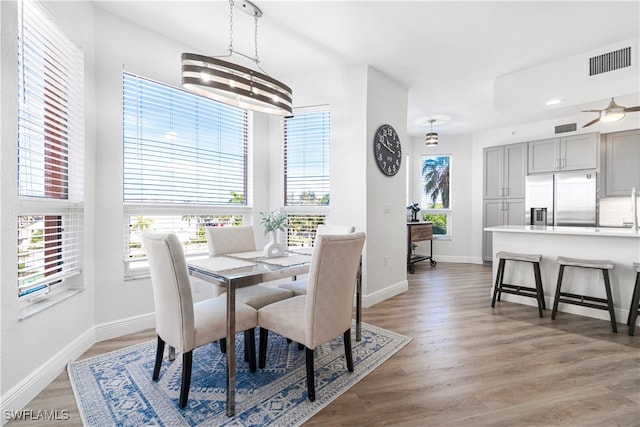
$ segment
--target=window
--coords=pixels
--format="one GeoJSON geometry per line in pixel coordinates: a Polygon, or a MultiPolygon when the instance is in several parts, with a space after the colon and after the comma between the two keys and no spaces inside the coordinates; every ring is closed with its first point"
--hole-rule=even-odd
{"type": "Polygon", "coordinates": [[[288,238],[287,245],[292,246],[310,246],[314,242],[316,225],[325,223],[326,216],[330,202],[329,161],[330,135],[330,111],[325,108],[301,109],[296,110],[295,116],[284,119],[284,210],[289,216],[288,238]]]}
{"type": "Polygon", "coordinates": [[[19,211],[17,251],[18,273],[18,296],[27,301],[33,297],[50,293],[52,289],[79,287],[71,278],[80,275],[82,254],[84,183],[84,147],[83,52],[36,3],[19,2],[18,49],[18,134],[17,149],[19,211]]]}
{"type": "Polygon", "coordinates": [[[328,110],[296,113],[293,117],[284,119],[284,163],[285,206],[324,206],[329,205],[329,167],[330,115],[328,110]]]}
{"type": "Polygon", "coordinates": [[[421,186],[422,190],[421,209],[421,213],[423,220],[432,222],[434,238],[436,238],[450,235],[450,224],[449,217],[451,212],[450,207],[450,156],[446,155],[438,156],[421,156],[421,186]]]}
{"type": "Polygon", "coordinates": [[[190,255],[201,255],[208,252],[203,227],[209,224],[243,224],[248,211],[248,115],[246,111],[129,73],[123,73],[123,192],[127,229],[125,233],[125,259],[129,272],[147,265],[141,245],[141,233],[145,230],[176,232],[185,244],[185,254],[190,255]]]}

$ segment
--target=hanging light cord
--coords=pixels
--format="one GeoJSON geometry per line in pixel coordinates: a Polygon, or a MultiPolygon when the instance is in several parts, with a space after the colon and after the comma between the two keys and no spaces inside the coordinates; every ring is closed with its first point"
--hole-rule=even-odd
{"type": "Polygon", "coordinates": [[[223,55],[212,56],[215,58],[225,57],[229,57],[236,54],[250,60],[255,63],[257,68],[264,74],[269,75],[260,65],[260,62],[258,52],[258,22],[259,14],[257,10],[254,10],[254,45],[255,53],[253,57],[234,50],[233,45],[233,18],[234,0],[229,0],[230,14],[229,12],[230,19],[230,23],[228,53],[223,55]]]}

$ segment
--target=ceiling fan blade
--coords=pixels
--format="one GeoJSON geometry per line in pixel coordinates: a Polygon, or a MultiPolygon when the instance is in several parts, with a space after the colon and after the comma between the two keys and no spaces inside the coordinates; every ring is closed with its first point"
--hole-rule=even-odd
{"type": "Polygon", "coordinates": [[[582,110],[582,112],[594,112],[599,113],[605,110],[582,110]]]}
{"type": "Polygon", "coordinates": [[[634,107],[625,108],[624,111],[625,112],[631,112],[640,111],[640,106],[636,106],[634,107]]]}
{"type": "Polygon", "coordinates": [[[599,116],[598,118],[597,118],[586,124],[582,126],[583,128],[586,127],[590,126],[594,124],[600,120],[599,116]]]}

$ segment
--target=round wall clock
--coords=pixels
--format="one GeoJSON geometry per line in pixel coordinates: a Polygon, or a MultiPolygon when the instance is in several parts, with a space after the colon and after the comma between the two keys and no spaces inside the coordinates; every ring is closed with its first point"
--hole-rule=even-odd
{"type": "Polygon", "coordinates": [[[375,134],[374,141],[374,155],[377,164],[382,173],[388,176],[394,176],[400,169],[402,155],[400,139],[397,133],[393,127],[387,124],[386,124],[379,127],[375,134]]]}

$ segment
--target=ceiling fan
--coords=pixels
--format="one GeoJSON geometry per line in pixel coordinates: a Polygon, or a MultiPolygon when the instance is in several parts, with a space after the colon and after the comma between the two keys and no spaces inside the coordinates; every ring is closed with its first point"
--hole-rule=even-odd
{"type": "Polygon", "coordinates": [[[627,108],[616,104],[612,96],[611,101],[607,107],[602,110],[583,110],[583,112],[595,112],[599,113],[599,117],[584,125],[583,128],[594,124],[599,121],[607,122],[611,122],[619,120],[623,118],[627,112],[631,112],[640,111],[640,106],[631,107],[627,108]]]}

